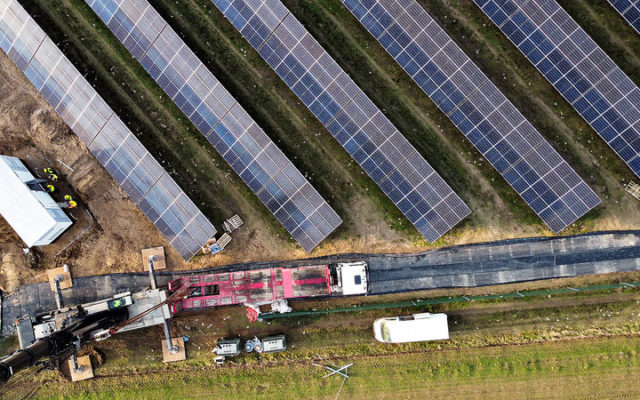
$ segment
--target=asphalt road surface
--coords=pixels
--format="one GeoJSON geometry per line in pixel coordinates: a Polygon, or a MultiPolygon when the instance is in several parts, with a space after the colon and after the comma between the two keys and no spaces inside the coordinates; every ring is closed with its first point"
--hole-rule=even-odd
{"type": "MultiPolygon", "coordinates": [[[[349,254],[282,262],[260,262],[227,266],[195,271],[157,273],[158,285],[162,287],[175,276],[262,268],[273,266],[296,266],[364,260],[369,264],[371,294],[395,293],[439,288],[472,287],[576,276],[640,270],[640,231],[624,231],[620,232],[602,232],[576,236],[520,239],[449,247],[417,254],[349,254]]],[[[69,306],[106,298],[125,291],[138,291],[150,286],[147,273],[130,273],[78,278],[73,279],[74,287],[63,291],[64,304],[69,306]]],[[[19,318],[55,309],[55,300],[48,282],[24,285],[17,293],[2,298],[2,336],[15,333],[14,321],[19,318]]]]}

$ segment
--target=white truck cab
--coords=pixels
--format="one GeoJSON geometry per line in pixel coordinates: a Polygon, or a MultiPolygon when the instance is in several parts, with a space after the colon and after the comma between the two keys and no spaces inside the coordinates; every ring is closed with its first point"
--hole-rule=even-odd
{"type": "Polygon", "coordinates": [[[335,268],[335,274],[332,274],[332,293],[339,295],[366,295],[369,289],[368,284],[368,268],[366,262],[360,261],[361,262],[342,263],[338,263],[335,268]]]}

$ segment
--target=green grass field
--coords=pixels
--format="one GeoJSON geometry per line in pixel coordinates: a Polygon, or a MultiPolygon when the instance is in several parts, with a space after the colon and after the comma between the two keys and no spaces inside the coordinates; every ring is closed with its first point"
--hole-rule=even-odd
{"type": "MultiPolygon", "coordinates": [[[[442,351],[357,359],[350,371],[351,378],[344,385],[341,398],[366,399],[400,398],[405,399],[446,398],[458,399],[561,398],[582,398],[603,399],[634,398],[640,394],[640,386],[634,378],[640,370],[640,339],[622,337],[531,345],[476,349],[460,352],[442,351]]],[[[286,364],[260,365],[235,368],[201,367],[186,371],[172,370],[161,373],[140,375],[131,374],[107,379],[102,378],[78,384],[72,392],[56,386],[40,393],[34,398],[47,399],[191,399],[195,398],[248,399],[334,399],[343,380],[339,377],[321,378],[325,371],[308,363],[286,364]]],[[[351,361],[346,359],[335,361],[339,364],[351,361]]]]}

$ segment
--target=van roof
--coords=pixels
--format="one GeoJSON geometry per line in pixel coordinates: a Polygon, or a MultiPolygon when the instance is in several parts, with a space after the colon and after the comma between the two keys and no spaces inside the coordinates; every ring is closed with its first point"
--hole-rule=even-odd
{"type": "Polygon", "coordinates": [[[421,314],[419,319],[401,320],[397,318],[389,319],[384,319],[381,324],[382,337],[387,341],[397,343],[436,340],[444,340],[449,339],[449,334],[446,314],[439,314],[432,314],[428,316],[421,314]]]}

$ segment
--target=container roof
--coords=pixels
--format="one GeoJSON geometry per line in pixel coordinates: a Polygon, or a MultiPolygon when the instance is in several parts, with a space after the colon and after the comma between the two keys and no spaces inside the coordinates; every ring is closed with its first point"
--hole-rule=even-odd
{"type": "Polygon", "coordinates": [[[0,155],[0,186],[2,190],[0,197],[0,213],[25,243],[29,247],[34,245],[58,223],[63,223],[69,226],[71,222],[64,212],[59,208],[55,202],[47,193],[32,190],[24,183],[35,178],[18,158],[0,155]]]}

